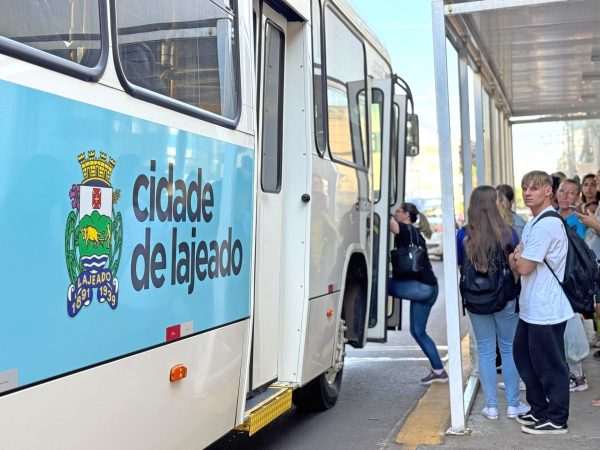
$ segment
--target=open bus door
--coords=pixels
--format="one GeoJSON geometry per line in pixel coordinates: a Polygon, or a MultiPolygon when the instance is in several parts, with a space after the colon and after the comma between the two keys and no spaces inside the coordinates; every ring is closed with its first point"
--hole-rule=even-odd
{"type": "MultiPolygon", "coordinates": [[[[419,155],[419,140],[418,117],[414,112],[414,105],[411,91],[406,82],[396,75],[394,83],[393,125],[394,129],[392,133],[392,153],[390,183],[391,189],[389,214],[393,215],[404,201],[405,189],[406,158],[419,155]],[[410,103],[410,112],[407,110],[410,103]]],[[[402,299],[387,297],[387,329],[401,329],[402,321],[402,299]]],[[[388,257],[393,246],[393,235],[388,231],[387,253],[388,257]]],[[[390,272],[391,266],[386,263],[386,271],[390,272]]]]}
{"type": "Polygon", "coordinates": [[[398,126],[394,122],[392,86],[392,80],[388,79],[372,80],[371,93],[372,97],[371,108],[372,146],[372,157],[371,166],[373,173],[373,209],[372,224],[373,232],[371,297],[368,321],[368,340],[382,342],[387,340],[386,314],[387,286],[387,271],[389,220],[389,207],[392,190],[396,189],[391,180],[393,170],[388,170],[391,166],[392,154],[397,152],[397,145],[393,145],[393,132],[398,126]]]}
{"type": "MultiPolygon", "coordinates": [[[[365,86],[364,80],[346,82],[345,88],[348,100],[348,110],[352,112],[358,112],[358,115],[350,113],[354,120],[350,120],[350,128],[352,155],[354,163],[361,168],[368,168],[370,160],[368,137],[371,129],[366,124],[369,113],[366,108],[372,103],[371,93],[365,86]]],[[[366,255],[371,255],[373,251],[373,238],[372,233],[373,213],[370,202],[371,198],[370,189],[371,179],[369,170],[354,169],[350,172],[356,179],[357,189],[353,214],[349,219],[354,228],[359,233],[355,236],[356,242],[362,242],[366,255]]],[[[357,303],[354,312],[346,311],[346,320],[364,324],[360,329],[356,329],[354,333],[348,333],[347,337],[350,344],[362,349],[367,340],[368,320],[368,300],[366,307],[357,303]]],[[[328,80],[328,89],[336,85],[334,81],[328,80]]],[[[364,295],[368,298],[368,291],[364,295]]]]}
{"type": "MultiPolygon", "coordinates": [[[[393,176],[391,176],[392,185],[388,218],[399,208],[404,199],[405,177],[405,157],[407,101],[407,94],[394,95],[393,113],[394,119],[394,136],[392,161],[390,167],[393,176]]],[[[387,329],[401,329],[402,321],[402,299],[388,297],[386,292],[386,307],[387,329]]],[[[388,231],[387,240],[385,273],[386,271],[386,279],[390,270],[389,258],[390,252],[393,247],[393,237],[392,233],[388,231]]]]}
{"type": "MultiPolygon", "coordinates": [[[[393,115],[394,119],[393,144],[392,160],[390,165],[391,171],[391,178],[390,203],[389,214],[393,215],[395,211],[399,208],[404,199],[406,163],[407,110],[410,91],[407,91],[396,82],[394,85],[394,94],[393,115]],[[404,92],[398,93],[400,87],[404,92]]],[[[386,295],[386,303],[387,329],[401,329],[402,321],[402,299],[393,298],[386,295]]],[[[393,246],[393,235],[388,231],[388,236],[386,253],[388,257],[393,246]]],[[[389,262],[386,266],[386,270],[389,274],[390,267],[389,262]]]]}

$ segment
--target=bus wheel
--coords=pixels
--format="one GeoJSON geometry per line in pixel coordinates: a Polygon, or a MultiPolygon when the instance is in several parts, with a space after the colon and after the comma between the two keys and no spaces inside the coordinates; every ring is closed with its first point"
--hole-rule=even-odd
{"type": "Polygon", "coordinates": [[[345,344],[347,340],[345,336],[347,328],[343,319],[340,319],[336,343],[333,366],[325,372],[301,388],[297,389],[293,392],[292,401],[300,410],[313,412],[316,411],[324,411],[334,406],[338,398],[341,386],[345,354],[345,344]]]}

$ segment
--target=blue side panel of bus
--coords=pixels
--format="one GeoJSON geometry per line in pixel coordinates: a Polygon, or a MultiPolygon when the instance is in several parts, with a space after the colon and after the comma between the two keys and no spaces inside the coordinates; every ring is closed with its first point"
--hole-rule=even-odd
{"type": "Polygon", "coordinates": [[[0,80],[0,373],[17,369],[20,387],[148,348],[188,335],[216,328],[249,317],[254,150],[194,134],[0,80]],[[101,260],[95,269],[82,265],[82,253],[102,253],[101,248],[111,249],[112,255],[101,260]],[[104,211],[107,225],[92,221],[101,215],[93,210],[104,211]],[[170,201],[177,205],[168,213],[170,201]],[[87,223],[80,217],[88,211],[87,223]],[[84,190],[93,197],[84,199],[84,190]]]}

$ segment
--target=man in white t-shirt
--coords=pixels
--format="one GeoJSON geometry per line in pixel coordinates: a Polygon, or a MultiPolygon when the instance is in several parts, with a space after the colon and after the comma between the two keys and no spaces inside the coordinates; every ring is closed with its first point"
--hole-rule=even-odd
{"type": "Polygon", "coordinates": [[[534,171],[526,174],[522,179],[523,198],[526,206],[530,208],[534,217],[524,228],[521,242],[509,257],[509,262],[512,269],[521,275],[520,316],[513,344],[513,354],[518,371],[526,386],[526,398],[531,407],[531,412],[517,417],[517,421],[522,424],[522,431],[531,434],[563,434],[568,432],[567,422],[569,413],[569,372],[564,353],[564,333],[567,320],[573,316],[573,310],[560,285],[546,264],[550,266],[559,279],[563,280],[568,248],[568,241],[562,221],[555,217],[546,217],[536,223],[542,214],[553,209],[551,204],[552,192],[552,179],[546,172],[534,171]]]}

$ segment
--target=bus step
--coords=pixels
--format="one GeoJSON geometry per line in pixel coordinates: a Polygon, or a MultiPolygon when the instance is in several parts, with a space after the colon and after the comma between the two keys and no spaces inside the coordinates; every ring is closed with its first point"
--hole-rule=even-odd
{"type": "Polygon", "coordinates": [[[246,431],[251,436],[291,408],[292,400],[292,387],[275,385],[268,388],[267,392],[271,391],[271,395],[247,411],[246,410],[244,423],[236,427],[235,430],[246,431]]]}

